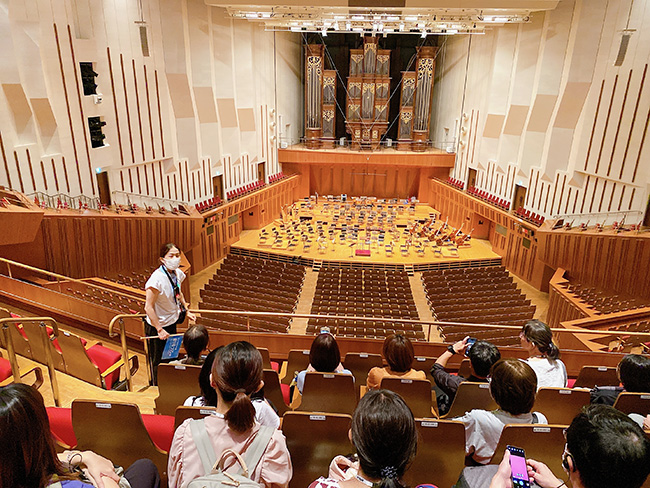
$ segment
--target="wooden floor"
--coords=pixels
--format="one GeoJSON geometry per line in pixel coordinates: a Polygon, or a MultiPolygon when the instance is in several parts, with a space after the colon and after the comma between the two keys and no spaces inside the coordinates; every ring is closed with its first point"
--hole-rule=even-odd
{"type": "MultiPolygon", "coordinates": [[[[380,227],[376,225],[369,226],[366,219],[359,224],[358,239],[342,238],[341,228],[343,223],[349,228],[359,220],[345,221],[333,224],[334,210],[332,205],[327,209],[321,201],[312,209],[308,209],[298,203],[292,218],[277,220],[260,230],[242,231],[239,241],[231,247],[256,252],[303,258],[309,260],[333,261],[345,263],[371,263],[393,265],[414,265],[444,263],[458,263],[469,260],[484,260],[499,259],[498,255],[492,251],[490,244],[486,245],[475,239],[471,239],[468,245],[459,246],[457,254],[448,246],[440,246],[441,255],[434,254],[435,245],[426,238],[411,236],[408,231],[417,221],[425,220],[437,211],[425,204],[416,204],[414,211],[404,210],[396,214],[395,223],[398,227],[392,231],[386,230],[384,240],[379,239],[380,232],[371,230],[380,227]],[[319,238],[316,228],[317,222],[321,222],[327,238],[319,238]],[[370,254],[366,256],[356,255],[357,250],[370,250],[370,254]],[[392,254],[386,250],[392,246],[392,254]],[[281,229],[281,224],[285,227],[289,231],[281,229]],[[422,252],[417,251],[418,246],[422,248],[422,252]],[[311,223],[312,231],[308,230],[311,223]]],[[[437,221],[434,228],[439,228],[443,222],[437,221]]]]}

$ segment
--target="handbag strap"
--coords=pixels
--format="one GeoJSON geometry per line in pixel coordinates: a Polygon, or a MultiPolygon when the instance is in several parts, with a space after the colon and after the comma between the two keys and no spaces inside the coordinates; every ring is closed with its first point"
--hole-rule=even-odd
{"type": "Polygon", "coordinates": [[[246,452],[245,462],[242,466],[246,465],[252,474],[255,470],[270,441],[275,429],[261,424],[259,430],[253,442],[247,447],[246,452]]]}
{"type": "Polygon", "coordinates": [[[216,456],[213,445],[210,441],[204,421],[204,419],[190,420],[190,427],[194,441],[206,475],[211,472],[216,461],[216,456]]]}

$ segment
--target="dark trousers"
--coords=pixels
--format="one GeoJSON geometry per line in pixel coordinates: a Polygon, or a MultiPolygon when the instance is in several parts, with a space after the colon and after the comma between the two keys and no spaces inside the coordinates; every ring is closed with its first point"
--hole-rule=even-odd
{"type": "Polygon", "coordinates": [[[124,471],[124,476],[129,482],[132,488],[158,488],[160,485],[160,479],[159,472],[155,464],[150,459],[140,459],[136,461],[124,471]]]}
{"type": "MultiPolygon", "coordinates": [[[[149,352],[148,356],[151,369],[152,386],[157,386],[157,372],[158,366],[162,361],[163,351],[167,340],[162,340],[158,338],[154,339],[150,339],[148,344],[149,352]]],[[[157,336],[158,334],[156,328],[152,326],[145,321],[145,332],[146,336],[157,336]]],[[[170,334],[176,334],[177,330],[177,324],[173,324],[163,328],[164,330],[170,334]]]]}

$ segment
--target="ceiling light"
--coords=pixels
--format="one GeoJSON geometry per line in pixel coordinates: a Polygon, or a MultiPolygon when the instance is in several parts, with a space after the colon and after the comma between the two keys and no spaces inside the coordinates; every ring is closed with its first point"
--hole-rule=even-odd
{"type": "Polygon", "coordinates": [[[427,36],[427,31],[422,31],[421,36],[422,38],[426,38],[427,36]]]}
{"type": "Polygon", "coordinates": [[[254,19],[258,18],[258,13],[256,12],[249,12],[245,15],[247,19],[254,19]]]}
{"type": "Polygon", "coordinates": [[[361,15],[353,15],[351,18],[351,19],[356,21],[360,21],[364,20],[364,17],[361,15]]]}
{"type": "Polygon", "coordinates": [[[405,21],[410,22],[415,22],[419,19],[418,18],[417,16],[406,16],[404,19],[405,21]]]}
{"type": "Polygon", "coordinates": [[[300,27],[292,26],[291,29],[292,32],[301,32],[302,30],[302,28],[300,27]]]}

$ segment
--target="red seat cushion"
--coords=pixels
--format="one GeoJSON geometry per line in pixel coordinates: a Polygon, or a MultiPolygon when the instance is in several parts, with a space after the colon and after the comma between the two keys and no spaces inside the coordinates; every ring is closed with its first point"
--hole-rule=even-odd
{"type": "Polygon", "coordinates": [[[282,384],[280,384],[283,398],[286,405],[288,405],[291,403],[290,398],[290,385],[282,384]]]}
{"type": "Polygon", "coordinates": [[[10,364],[9,360],[2,358],[0,358],[0,382],[1,382],[7,379],[12,376],[11,364],[10,364]]]}
{"type": "Polygon", "coordinates": [[[576,379],[568,379],[567,383],[567,387],[572,389],[576,381],[576,379]]]}
{"type": "Polygon", "coordinates": [[[77,446],[77,440],[72,425],[72,421],[71,408],[48,407],[46,408],[50,423],[50,429],[54,438],[58,441],[72,448],[77,446]]]}
{"type": "Polygon", "coordinates": [[[157,447],[167,452],[169,451],[172,443],[174,432],[174,423],[175,419],[173,416],[163,415],[143,414],[142,416],[143,422],[152,440],[157,447]]]}
{"type": "MultiPolygon", "coordinates": [[[[96,344],[86,350],[91,360],[98,368],[102,372],[103,372],[121,359],[121,353],[112,350],[98,344],[96,344]]],[[[119,380],[119,369],[105,377],[106,388],[111,389],[114,383],[119,380]]]]}
{"type": "Polygon", "coordinates": [[[271,366],[273,370],[279,373],[280,365],[278,362],[272,361],[271,362],[271,366]]]}

